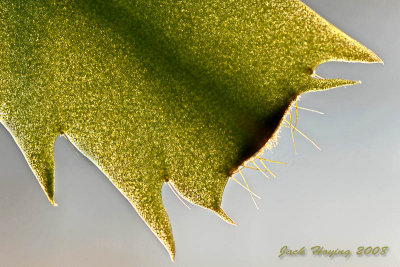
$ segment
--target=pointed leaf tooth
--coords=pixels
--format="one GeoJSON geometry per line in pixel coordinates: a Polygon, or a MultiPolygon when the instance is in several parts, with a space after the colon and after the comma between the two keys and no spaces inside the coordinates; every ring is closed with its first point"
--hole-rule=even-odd
{"type": "Polygon", "coordinates": [[[352,85],[360,83],[360,81],[356,81],[340,79],[329,79],[317,78],[313,78],[312,81],[311,90],[325,90],[348,85],[352,85]]]}
{"type": "Polygon", "coordinates": [[[332,47],[331,57],[330,61],[343,61],[353,62],[376,63],[383,63],[383,61],[373,52],[361,44],[345,34],[341,32],[338,36],[339,41],[333,40],[334,44],[332,47]]]}
{"type": "Polygon", "coordinates": [[[199,177],[195,175],[190,176],[186,176],[185,179],[180,179],[177,177],[172,176],[171,181],[178,192],[185,198],[191,202],[197,205],[210,210],[214,212],[225,221],[231,224],[236,225],[234,221],[229,218],[219,205],[221,205],[222,197],[226,184],[229,179],[229,175],[219,174],[212,174],[213,179],[206,179],[206,177],[199,177]]]}
{"type": "MultiPolygon", "coordinates": [[[[141,183],[147,179],[136,176],[135,178],[127,182],[116,183],[115,185],[120,189],[123,194],[129,201],[147,225],[165,247],[169,253],[172,261],[174,261],[175,255],[175,246],[171,227],[167,213],[163,205],[162,201],[161,188],[164,180],[159,179],[153,183],[149,182],[145,186],[141,183]]],[[[113,182],[116,180],[110,178],[113,182]]],[[[150,178],[150,180],[154,180],[150,178]]]]}
{"type": "Polygon", "coordinates": [[[213,211],[220,217],[225,221],[230,224],[237,226],[237,225],[225,212],[220,206],[219,208],[218,208],[214,210],[213,211]]]}
{"type": "Polygon", "coordinates": [[[383,63],[383,61],[373,52],[357,41],[352,38],[348,35],[338,29],[327,21],[324,21],[325,24],[329,33],[322,31],[320,33],[325,35],[320,38],[322,45],[320,45],[321,53],[326,55],[326,59],[320,62],[333,61],[357,62],[372,63],[383,63]]]}
{"type": "MultiPolygon", "coordinates": [[[[22,152],[31,168],[39,183],[51,204],[55,206],[57,205],[54,201],[54,146],[55,138],[46,138],[42,136],[43,138],[42,140],[38,140],[32,141],[23,139],[18,142],[22,152]]],[[[35,135],[33,136],[37,137],[40,135],[35,135]]]]}
{"type": "Polygon", "coordinates": [[[313,50],[318,51],[317,58],[318,56],[318,61],[314,68],[323,62],[332,61],[360,62],[373,63],[383,63],[383,61],[373,52],[364,46],[323,18],[309,7],[303,3],[302,4],[303,8],[312,14],[312,19],[308,22],[312,24],[308,25],[314,29],[310,32],[314,34],[312,43],[314,44],[313,50]]]}

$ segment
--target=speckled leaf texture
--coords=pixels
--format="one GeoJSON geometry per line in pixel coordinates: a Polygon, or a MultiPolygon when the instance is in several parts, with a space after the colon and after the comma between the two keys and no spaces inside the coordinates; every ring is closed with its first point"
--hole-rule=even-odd
{"type": "Polygon", "coordinates": [[[327,61],[381,62],[376,55],[334,27],[298,0],[202,0],[154,0],[150,1],[104,0],[52,0],[0,0],[0,120],[13,136],[51,203],[54,203],[54,146],[57,136],[62,134],[103,172],[128,200],[174,258],[175,252],[173,237],[168,217],[162,203],[161,190],[163,183],[169,181],[183,197],[193,203],[213,211],[226,221],[233,223],[220,207],[224,188],[229,178],[241,164],[263,148],[273,136],[289,106],[301,93],[352,84],[356,82],[337,79],[323,79],[312,74],[317,65],[327,61]]]}

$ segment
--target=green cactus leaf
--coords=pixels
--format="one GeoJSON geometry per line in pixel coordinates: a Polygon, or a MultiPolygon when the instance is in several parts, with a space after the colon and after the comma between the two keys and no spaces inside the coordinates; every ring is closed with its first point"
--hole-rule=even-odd
{"type": "Polygon", "coordinates": [[[258,1],[242,0],[168,1],[88,0],[38,1],[0,0],[0,121],[11,133],[33,171],[50,202],[54,204],[54,144],[58,135],[63,134],[104,173],[129,201],[174,258],[175,251],[172,233],[168,217],[162,203],[161,190],[163,183],[168,182],[186,199],[195,204],[213,211],[225,220],[233,223],[220,207],[223,191],[228,180],[238,167],[265,146],[277,130],[288,107],[301,93],[356,83],[339,79],[323,79],[313,75],[314,69],[325,61],[381,62],[376,55],[334,27],[298,0],[280,0],[258,1]]]}

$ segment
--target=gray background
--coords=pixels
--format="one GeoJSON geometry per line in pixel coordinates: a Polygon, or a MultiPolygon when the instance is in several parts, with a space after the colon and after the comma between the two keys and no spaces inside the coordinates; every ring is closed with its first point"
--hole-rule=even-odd
{"type": "Polygon", "coordinates": [[[294,152],[289,130],[282,129],[277,148],[263,155],[268,158],[286,162],[286,165],[269,165],[278,176],[277,180],[268,180],[256,171],[244,171],[251,188],[263,198],[258,201],[261,210],[256,210],[247,192],[232,181],[228,183],[223,200],[223,208],[240,225],[236,228],[227,224],[210,212],[192,205],[190,211],[179,202],[166,185],[163,189],[163,197],[173,227],[177,252],[175,265],[171,263],[166,251],[124,198],[98,169],[74,149],[65,138],[58,138],[55,149],[56,167],[56,202],[60,205],[55,208],[49,204],[18,148],[4,127],[0,128],[0,266],[7,266],[253,266],[400,266],[400,201],[399,158],[400,144],[398,119],[400,115],[399,103],[400,47],[400,2],[396,0],[306,0],[307,4],[328,20],[375,52],[385,61],[385,65],[325,63],[316,70],[319,75],[329,78],[340,77],[364,81],[361,85],[304,95],[298,105],[324,111],[325,115],[301,111],[298,126],[322,147],[322,151],[317,150],[301,136],[296,134],[297,156],[294,152]],[[337,257],[333,259],[313,256],[308,250],[306,256],[278,258],[279,250],[284,244],[293,249],[321,245],[329,249],[350,249],[353,254],[350,258],[337,257]],[[356,248],[360,246],[390,246],[387,256],[355,256],[356,248]]]}

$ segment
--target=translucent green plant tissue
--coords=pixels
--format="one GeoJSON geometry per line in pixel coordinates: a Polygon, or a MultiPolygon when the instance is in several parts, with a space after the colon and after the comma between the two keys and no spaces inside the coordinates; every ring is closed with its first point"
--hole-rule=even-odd
{"type": "Polygon", "coordinates": [[[13,136],[51,203],[54,204],[54,144],[58,135],[64,135],[105,174],[129,201],[174,258],[175,252],[173,237],[168,217],[161,200],[161,186],[167,181],[186,199],[195,204],[213,211],[227,222],[234,223],[220,207],[223,191],[228,180],[242,164],[270,143],[291,103],[301,94],[308,91],[326,89],[356,83],[339,79],[324,79],[313,74],[315,68],[325,61],[382,62],[375,54],[330,24],[298,0],[250,1],[246,0],[166,1],[97,1],[93,0],[37,1],[0,0],[0,120],[13,136]]]}

